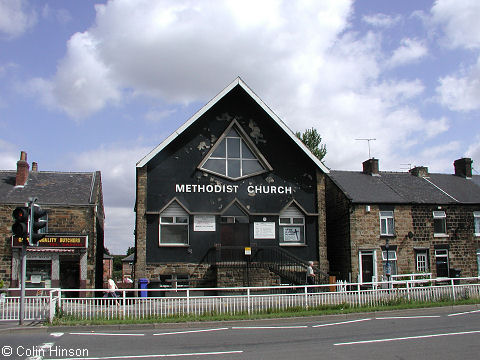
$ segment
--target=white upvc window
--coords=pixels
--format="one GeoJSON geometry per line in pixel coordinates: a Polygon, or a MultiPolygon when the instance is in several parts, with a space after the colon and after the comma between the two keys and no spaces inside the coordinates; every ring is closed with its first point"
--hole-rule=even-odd
{"type": "Polygon", "coordinates": [[[418,251],[416,254],[416,271],[419,273],[425,273],[429,271],[428,260],[428,255],[426,250],[422,251],[418,251]]]}
{"type": "Polygon", "coordinates": [[[159,225],[159,246],[187,246],[189,243],[189,216],[181,206],[177,203],[172,203],[167,209],[160,214],[159,225]]]}
{"type": "MultiPolygon", "coordinates": [[[[389,270],[390,275],[396,275],[397,273],[397,255],[396,250],[388,250],[388,265],[390,268],[390,272],[389,270]]],[[[384,273],[386,275],[388,274],[387,263],[387,251],[385,250],[383,251],[382,252],[382,257],[384,273]]]]}
{"type": "Polygon", "coordinates": [[[394,234],[394,212],[392,211],[380,211],[380,234],[384,236],[393,236],[394,234]]]}
{"type": "Polygon", "coordinates": [[[476,211],[473,213],[474,217],[474,232],[475,236],[480,236],[480,211],[476,211]]]}
{"type": "Polygon", "coordinates": [[[446,236],[446,215],[444,211],[433,211],[434,227],[434,236],[446,236]]]}

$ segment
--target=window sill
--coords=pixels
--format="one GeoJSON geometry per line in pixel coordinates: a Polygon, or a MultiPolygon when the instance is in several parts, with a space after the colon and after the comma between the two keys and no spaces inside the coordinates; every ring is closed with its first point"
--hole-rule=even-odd
{"type": "Polygon", "coordinates": [[[438,233],[434,233],[434,238],[448,238],[449,236],[448,234],[438,233]]]}
{"type": "Polygon", "coordinates": [[[279,246],[292,247],[306,247],[307,245],[303,243],[291,243],[293,244],[285,243],[280,243],[279,246]]]}
{"type": "Polygon", "coordinates": [[[383,238],[392,238],[396,237],[396,234],[380,234],[380,237],[383,238]]]}

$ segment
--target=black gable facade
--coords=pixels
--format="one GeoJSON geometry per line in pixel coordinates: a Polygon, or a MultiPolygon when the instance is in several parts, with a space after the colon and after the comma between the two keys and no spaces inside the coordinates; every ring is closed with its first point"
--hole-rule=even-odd
{"type": "Polygon", "coordinates": [[[233,285],[252,284],[257,274],[262,284],[278,283],[282,281],[296,282],[289,276],[267,268],[262,259],[266,257],[288,257],[301,267],[310,260],[315,261],[322,269],[327,270],[325,242],[324,174],[329,171],[295,136],[285,125],[245,84],[241,79],[237,79],[161,144],[137,164],[136,279],[145,278],[153,285],[175,280],[178,275],[190,279],[191,285],[223,285],[219,270],[223,265],[227,272],[233,269],[225,264],[234,262],[239,269],[244,262],[256,262],[257,270],[247,278],[243,277],[233,285]]]}

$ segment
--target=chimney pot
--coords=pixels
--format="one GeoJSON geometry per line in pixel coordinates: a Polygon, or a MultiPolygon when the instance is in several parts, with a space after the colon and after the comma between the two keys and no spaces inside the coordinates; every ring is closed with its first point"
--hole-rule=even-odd
{"type": "Polygon", "coordinates": [[[372,158],[363,162],[363,173],[374,176],[378,176],[379,174],[379,160],[374,158],[372,158]]]}
{"type": "Polygon", "coordinates": [[[471,158],[461,158],[454,161],[455,176],[459,176],[465,178],[471,178],[472,176],[472,164],[473,162],[471,158]]]}
{"type": "Polygon", "coordinates": [[[17,163],[16,182],[16,186],[24,186],[28,178],[29,170],[29,165],[27,161],[27,153],[23,151],[21,151],[20,159],[17,163]]]}
{"type": "Polygon", "coordinates": [[[36,162],[32,162],[32,172],[38,172],[38,163],[36,162]]]}

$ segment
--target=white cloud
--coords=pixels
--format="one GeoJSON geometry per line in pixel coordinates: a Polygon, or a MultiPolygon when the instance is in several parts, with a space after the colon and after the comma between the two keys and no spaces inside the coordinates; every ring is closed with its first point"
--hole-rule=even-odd
{"type": "Polygon", "coordinates": [[[0,0],[0,33],[4,34],[9,38],[14,38],[20,36],[35,25],[37,21],[37,16],[35,12],[29,9],[28,2],[23,0],[0,0]]]}
{"type": "Polygon", "coordinates": [[[405,38],[401,40],[401,45],[394,51],[392,56],[387,63],[387,67],[394,67],[408,64],[413,62],[417,62],[428,54],[428,50],[426,46],[423,42],[416,39],[405,38]]]}
{"type": "Polygon", "coordinates": [[[389,28],[394,26],[399,23],[402,19],[401,15],[392,16],[380,13],[379,14],[375,14],[369,15],[362,17],[362,21],[372,26],[382,28],[389,28]]]}
{"type": "Polygon", "coordinates": [[[16,170],[16,164],[20,157],[20,152],[16,146],[0,138],[0,169],[5,170],[16,170]]]}
{"type": "Polygon", "coordinates": [[[152,149],[150,148],[126,144],[107,147],[102,147],[90,151],[72,155],[67,159],[65,165],[61,167],[68,171],[101,171],[106,218],[105,223],[105,246],[114,253],[125,253],[127,248],[133,245],[134,240],[133,233],[135,218],[134,210],[135,200],[135,191],[136,163],[152,149]]]}
{"type": "Polygon", "coordinates": [[[459,47],[470,49],[478,49],[480,46],[480,23],[478,20],[480,16],[480,2],[477,0],[437,0],[431,10],[432,18],[432,22],[442,28],[445,38],[441,41],[445,46],[454,48],[459,47]]]}

